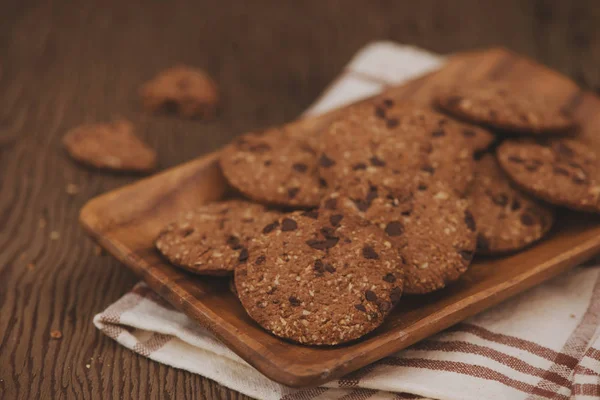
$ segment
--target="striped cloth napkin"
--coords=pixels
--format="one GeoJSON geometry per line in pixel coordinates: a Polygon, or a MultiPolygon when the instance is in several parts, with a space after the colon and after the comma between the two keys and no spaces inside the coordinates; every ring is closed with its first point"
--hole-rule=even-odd
{"type": "MultiPolygon", "coordinates": [[[[273,399],[420,399],[424,397],[447,400],[519,399],[600,399],[600,265],[596,262],[573,270],[509,300],[454,327],[342,378],[319,387],[306,389],[293,389],[269,380],[245,362],[195,322],[173,308],[141,282],[134,289],[94,318],[95,326],[122,345],[153,360],[202,375],[230,388],[255,398],[268,400],[273,399]]],[[[383,42],[371,44],[359,52],[342,74],[307,113],[315,114],[373,94],[392,84],[396,84],[438,67],[444,63],[443,58],[414,48],[383,42]]]]}

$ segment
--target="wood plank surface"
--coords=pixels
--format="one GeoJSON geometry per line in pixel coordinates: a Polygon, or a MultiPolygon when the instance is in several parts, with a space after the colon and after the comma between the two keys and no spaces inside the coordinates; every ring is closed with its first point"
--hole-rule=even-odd
{"type": "Polygon", "coordinates": [[[78,209],[91,197],[133,181],[136,177],[102,174],[77,167],[65,157],[59,142],[66,129],[83,122],[102,121],[118,116],[130,118],[141,128],[140,135],[158,150],[161,167],[173,166],[218,148],[243,131],[291,120],[310,104],[343,67],[358,48],[375,39],[390,39],[446,53],[478,47],[501,45],[530,56],[575,78],[579,83],[594,88],[600,87],[600,10],[595,1],[403,1],[330,0],[299,2],[261,1],[188,1],[170,0],[95,1],[2,0],[0,26],[0,398],[140,398],[159,399],[246,398],[204,378],[152,362],[121,347],[99,333],[91,324],[92,316],[123,295],[138,279],[108,256],[98,255],[77,224],[78,209]],[[207,124],[141,114],[135,93],[139,84],[161,69],[179,62],[202,66],[216,78],[223,92],[223,109],[219,118],[207,124]],[[80,191],[73,196],[66,193],[67,184],[75,183],[80,191]],[[50,340],[52,329],[62,330],[63,340],[50,340]]]}

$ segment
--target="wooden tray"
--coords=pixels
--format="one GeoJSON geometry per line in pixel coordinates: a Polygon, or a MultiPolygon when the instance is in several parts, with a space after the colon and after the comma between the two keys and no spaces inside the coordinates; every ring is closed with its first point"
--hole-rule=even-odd
{"type": "MultiPolygon", "coordinates": [[[[225,280],[193,276],[172,267],[162,260],[153,247],[153,240],[161,228],[183,210],[221,198],[227,192],[227,185],[219,169],[217,153],[208,155],[93,199],[82,209],[80,217],[83,226],[105,249],[138,274],[156,291],[176,307],[206,327],[243,359],[273,380],[294,387],[317,385],[348,373],[393,353],[448,327],[560,273],[584,261],[600,251],[600,219],[595,216],[561,211],[555,227],[547,239],[526,251],[508,257],[478,259],[459,282],[442,291],[422,297],[404,298],[398,308],[379,329],[355,344],[330,348],[307,347],[286,342],[264,331],[248,317],[238,301],[229,291],[225,280]]],[[[559,74],[504,50],[490,50],[482,52],[466,53],[452,57],[443,69],[399,87],[389,88],[386,93],[427,104],[435,90],[459,82],[487,79],[508,79],[556,98],[572,110],[582,125],[584,134],[591,135],[592,126],[600,124],[600,102],[593,95],[580,92],[575,84],[559,74]]],[[[298,129],[318,129],[335,115],[335,111],[321,117],[300,120],[292,124],[298,129]]]]}

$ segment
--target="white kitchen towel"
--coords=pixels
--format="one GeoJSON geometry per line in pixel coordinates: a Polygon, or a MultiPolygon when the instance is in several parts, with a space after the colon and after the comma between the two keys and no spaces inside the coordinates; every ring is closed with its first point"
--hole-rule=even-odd
{"type": "MultiPolygon", "coordinates": [[[[316,399],[420,399],[424,397],[446,400],[541,399],[600,399],[600,266],[593,263],[585,267],[579,267],[463,322],[441,333],[344,377],[317,388],[293,389],[269,380],[245,362],[198,324],[173,308],[143,283],[136,285],[134,289],[93,319],[96,327],[122,345],[153,360],[202,375],[230,388],[259,399],[316,399]]],[[[358,53],[341,75],[306,113],[316,114],[379,92],[386,86],[399,83],[443,65],[443,58],[421,50],[386,42],[370,44],[358,53]]]]}

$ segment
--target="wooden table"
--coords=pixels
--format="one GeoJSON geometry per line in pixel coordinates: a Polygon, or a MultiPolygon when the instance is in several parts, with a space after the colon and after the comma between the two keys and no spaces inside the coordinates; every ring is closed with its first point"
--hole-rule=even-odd
{"type": "Polygon", "coordinates": [[[388,1],[345,0],[333,1],[176,1],[172,0],[90,1],[7,1],[2,2],[0,23],[0,399],[106,398],[246,398],[205,378],[158,364],[119,346],[92,327],[91,318],[126,292],[138,279],[110,257],[100,254],[76,222],[79,209],[89,198],[132,181],[137,177],[101,173],[81,168],[66,158],[60,140],[66,130],[80,123],[127,117],[139,127],[140,135],[158,150],[161,168],[167,168],[218,148],[243,131],[289,121],[307,107],[360,47],[375,39],[389,39],[445,53],[500,44],[535,58],[575,78],[581,84],[591,87],[600,86],[600,10],[595,0],[585,1],[388,1]],[[140,112],[135,89],[155,73],[178,62],[204,67],[219,83],[223,94],[222,113],[218,119],[208,123],[150,116],[140,112]],[[61,330],[62,340],[52,340],[50,331],[61,330]]]}

